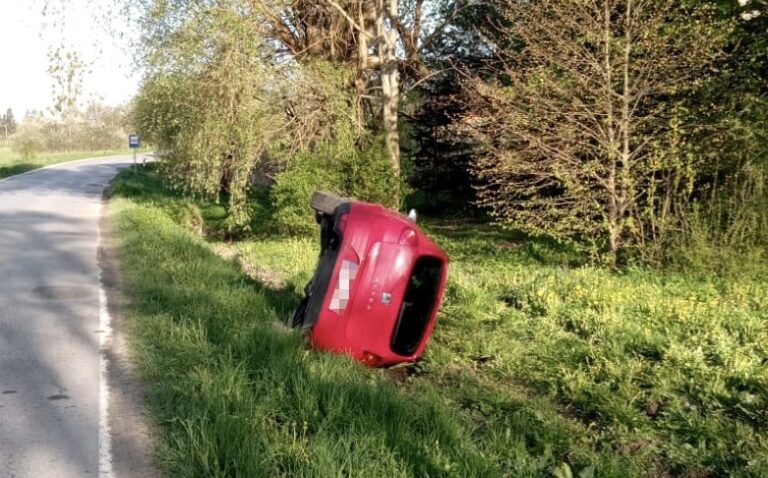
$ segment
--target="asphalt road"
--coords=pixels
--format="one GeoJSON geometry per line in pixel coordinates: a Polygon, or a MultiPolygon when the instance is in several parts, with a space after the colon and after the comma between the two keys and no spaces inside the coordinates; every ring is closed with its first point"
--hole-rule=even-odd
{"type": "Polygon", "coordinates": [[[98,259],[103,190],[119,169],[132,163],[129,157],[113,157],[60,164],[0,181],[0,477],[4,478],[112,476],[108,412],[109,396],[106,392],[104,342],[110,331],[98,259]]]}

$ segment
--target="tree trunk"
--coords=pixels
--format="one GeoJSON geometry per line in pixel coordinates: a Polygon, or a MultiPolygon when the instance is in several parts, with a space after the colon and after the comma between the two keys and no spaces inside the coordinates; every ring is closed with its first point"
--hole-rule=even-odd
{"type": "Polygon", "coordinates": [[[380,71],[382,87],[382,118],[385,137],[385,142],[391,161],[392,170],[397,182],[396,188],[394,192],[396,202],[400,200],[399,182],[400,178],[400,144],[398,126],[399,94],[399,78],[397,65],[396,52],[397,33],[394,26],[398,13],[398,0],[380,0],[380,13],[377,19],[377,28],[380,63],[380,71]],[[386,26],[386,18],[390,18],[390,24],[386,26]]]}
{"type": "Polygon", "coordinates": [[[609,162],[608,183],[608,229],[610,252],[610,266],[616,269],[620,238],[619,224],[619,198],[617,182],[620,181],[617,161],[618,150],[614,107],[613,103],[614,99],[612,43],[611,31],[612,33],[611,14],[609,2],[605,0],[603,4],[604,8],[603,28],[604,56],[603,60],[605,87],[604,98],[606,109],[607,158],[609,162]]]}

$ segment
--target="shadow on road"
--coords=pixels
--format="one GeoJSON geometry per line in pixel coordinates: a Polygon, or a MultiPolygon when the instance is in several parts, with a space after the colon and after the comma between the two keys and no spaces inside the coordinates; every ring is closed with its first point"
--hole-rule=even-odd
{"type": "Polygon", "coordinates": [[[106,333],[99,326],[100,274],[97,259],[102,190],[124,162],[111,159],[106,164],[85,162],[66,164],[0,182],[0,350],[0,476],[94,476],[98,473],[99,427],[100,337],[106,333]]]}

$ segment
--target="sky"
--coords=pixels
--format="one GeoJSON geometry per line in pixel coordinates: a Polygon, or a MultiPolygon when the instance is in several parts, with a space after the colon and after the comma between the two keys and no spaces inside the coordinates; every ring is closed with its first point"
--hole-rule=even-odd
{"type": "MultiPolygon", "coordinates": [[[[104,12],[96,12],[99,2],[92,0],[57,0],[68,5],[63,14],[43,16],[43,0],[28,1],[10,0],[0,0],[0,114],[12,107],[16,119],[21,119],[28,110],[47,110],[52,104],[51,86],[53,81],[47,72],[49,48],[61,45],[77,50],[86,61],[92,64],[92,72],[83,79],[84,98],[94,97],[109,105],[117,105],[128,101],[136,92],[140,75],[133,70],[129,41],[120,39],[107,31],[104,19],[96,18],[104,12]],[[63,19],[57,27],[52,25],[52,18],[63,19]]],[[[125,25],[127,30],[128,22],[113,14],[110,18],[114,25],[125,25]]]]}

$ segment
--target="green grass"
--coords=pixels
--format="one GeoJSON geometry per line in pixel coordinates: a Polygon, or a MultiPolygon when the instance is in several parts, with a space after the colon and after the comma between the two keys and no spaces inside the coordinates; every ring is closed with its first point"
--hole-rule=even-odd
{"type": "Polygon", "coordinates": [[[248,277],[237,260],[222,260],[198,232],[221,220],[222,208],[180,198],[168,192],[157,179],[144,173],[124,172],[116,182],[112,205],[127,282],[134,298],[129,315],[138,365],[151,390],[147,403],[158,435],[158,455],[167,476],[558,476],[737,477],[768,476],[768,280],[708,281],[638,269],[619,274],[584,265],[571,252],[543,241],[530,241],[478,225],[431,222],[426,227],[453,259],[446,299],[425,359],[408,375],[366,369],[348,360],[306,350],[302,338],[275,325],[288,315],[315,264],[315,240],[266,236],[230,244],[255,280],[248,277]]]}
{"type": "Polygon", "coordinates": [[[116,155],[123,154],[130,154],[127,150],[101,151],[58,152],[56,153],[41,153],[30,159],[25,159],[19,154],[13,151],[10,147],[0,145],[0,178],[3,178],[22,173],[46,166],[67,161],[95,157],[116,155]]]}

